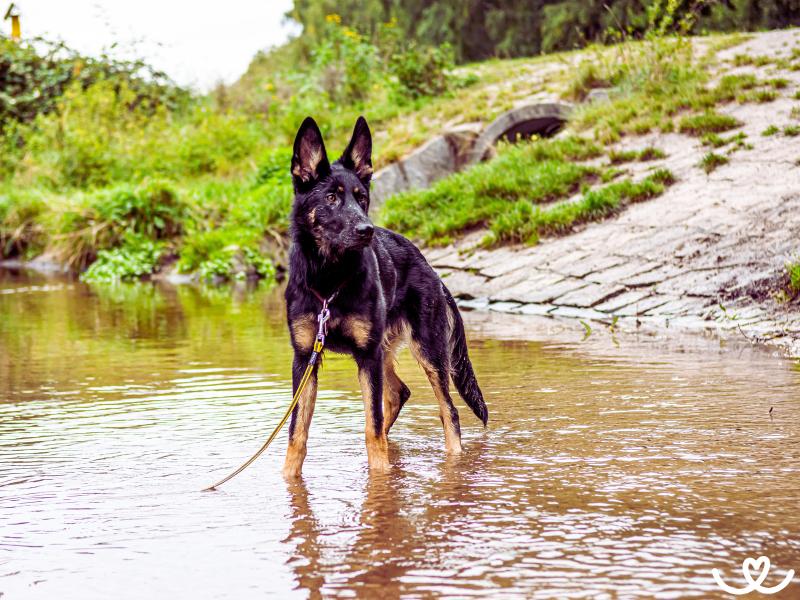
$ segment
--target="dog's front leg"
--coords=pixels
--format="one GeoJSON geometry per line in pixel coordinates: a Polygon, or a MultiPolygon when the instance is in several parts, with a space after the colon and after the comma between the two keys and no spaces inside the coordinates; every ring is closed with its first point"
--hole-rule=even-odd
{"type": "Polygon", "coordinates": [[[365,410],[366,425],[365,434],[369,465],[370,469],[380,471],[388,471],[390,467],[388,457],[388,445],[386,433],[384,429],[383,400],[383,351],[379,346],[376,351],[369,356],[357,359],[359,370],[359,378],[365,410]]]}
{"type": "MultiPolygon", "coordinates": [[[[306,446],[317,393],[317,365],[315,365],[307,383],[292,413],[289,429],[289,440],[283,474],[286,479],[293,479],[299,477],[306,454],[306,446]]],[[[295,351],[293,363],[293,394],[297,392],[298,387],[307,367],[309,356],[295,351]]]]}

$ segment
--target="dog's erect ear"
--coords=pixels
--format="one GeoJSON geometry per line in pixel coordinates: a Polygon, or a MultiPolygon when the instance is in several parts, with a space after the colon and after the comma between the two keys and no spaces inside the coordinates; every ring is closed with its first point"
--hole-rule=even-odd
{"type": "Polygon", "coordinates": [[[361,115],[357,120],[354,129],[352,137],[340,160],[342,166],[353,171],[365,185],[369,184],[373,171],[371,158],[372,146],[371,134],[366,119],[361,115]]]}
{"type": "Polygon", "coordinates": [[[291,170],[296,187],[301,188],[307,188],[326,176],[330,173],[330,167],[320,130],[313,118],[307,117],[303,122],[299,129],[294,143],[291,170]]]}

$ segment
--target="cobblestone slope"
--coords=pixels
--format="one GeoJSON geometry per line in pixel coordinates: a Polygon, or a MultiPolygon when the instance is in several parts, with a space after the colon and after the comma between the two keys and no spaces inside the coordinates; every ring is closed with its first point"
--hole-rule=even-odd
{"type": "Polygon", "coordinates": [[[761,134],[770,124],[780,128],[800,124],[800,116],[791,109],[799,106],[800,72],[767,67],[731,67],[735,54],[786,56],[800,40],[800,30],[767,32],[720,54],[723,72],[756,72],[763,77],[781,77],[790,81],[775,101],[762,104],[729,104],[718,109],[739,118],[751,148],[741,148],[730,156],[730,162],[707,175],[698,165],[708,150],[697,139],[677,134],[656,134],[626,139],[618,148],[627,150],[655,146],[668,153],[664,160],[629,165],[629,172],[643,176],[648,170],[666,166],[679,180],[660,197],[628,208],[615,218],[591,225],[567,237],[543,240],[538,246],[485,250],[477,247],[480,231],[449,248],[429,250],[425,253],[453,293],[466,305],[502,311],[613,322],[619,327],[664,326],[698,329],[716,328],[721,333],[776,345],[790,354],[800,356],[800,301],[782,301],[774,296],[781,286],[786,262],[800,253],[800,137],[761,134]]]}

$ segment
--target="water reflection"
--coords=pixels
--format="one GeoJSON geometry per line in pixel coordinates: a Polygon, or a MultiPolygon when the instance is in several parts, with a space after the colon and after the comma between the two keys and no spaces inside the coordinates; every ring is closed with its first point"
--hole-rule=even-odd
{"type": "MultiPolygon", "coordinates": [[[[487,431],[464,411],[464,455],[446,458],[435,402],[423,375],[405,354],[398,369],[413,391],[389,442],[393,472],[369,477],[363,445],[363,417],[353,365],[345,358],[326,359],[303,481],[287,486],[280,477],[281,451],[276,448],[217,494],[198,491],[254,451],[288,402],[290,365],[280,290],[172,288],[151,285],[87,288],[78,282],[0,273],[0,590],[12,598],[321,597],[709,597],[718,593],[709,570],[718,566],[732,583],[744,557],[765,554],[773,561],[776,582],[787,568],[800,568],[798,465],[800,456],[800,372],[795,364],[756,350],[672,334],[660,337],[594,334],[582,342],[583,328],[482,313],[466,314],[474,361],[492,413],[487,431]]],[[[800,581],[776,597],[798,597],[800,581]]]]}

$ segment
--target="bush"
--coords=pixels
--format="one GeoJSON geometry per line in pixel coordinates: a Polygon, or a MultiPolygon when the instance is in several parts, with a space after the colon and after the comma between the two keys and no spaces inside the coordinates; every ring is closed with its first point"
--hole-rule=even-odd
{"type": "Polygon", "coordinates": [[[0,194],[0,258],[30,258],[44,248],[46,241],[45,232],[39,218],[46,212],[47,207],[41,196],[35,193],[13,193],[9,192],[0,194]]]}
{"type": "Polygon", "coordinates": [[[222,228],[194,233],[184,238],[177,267],[180,272],[198,272],[202,280],[225,280],[261,277],[274,280],[275,269],[271,260],[261,252],[262,235],[259,230],[231,226],[222,228]]]}
{"type": "Polygon", "coordinates": [[[55,241],[55,249],[60,259],[73,269],[82,270],[98,256],[99,251],[118,247],[128,235],[139,235],[155,240],[166,240],[181,233],[184,228],[184,221],[190,216],[190,209],[170,184],[159,180],[147,180],[137,187],[125,184],[87,194],[77,198],[74,204],[59,215],[58,236],[55,241]]]}
{"type": "Polygon", "coordinates": [[[124,84],[133,92],[131,106],[145,107],[151,111],[160,106],[175,109],[189,98],[188,92],[178,87],[167,78],[165,74],[151,68],[142,61],[119,61],[105,55],[95,59],[81,55],[60,43],[53,43],[38,38],[16,42],[0,36],[0,132],[13,122],[28,122],[53,110],[57,100],[72,83],[82,88],[88,87],[98,80],[111,79],[124,84]]]}
{"type": "Polygon", "coordinates": [[[411,42],[404,50],[394,53],[391,57],[389,64],[389,71],[397,78],[398,90],[401,95],[413,98],[439,95],[449,90],[451,86],[451,77],[450,73],[454,67],[453,49],[447,44],[436,47],[421,47],[411,42]]]}
{"type": "Polygon", "coordinates": [[[152,240],[140,235],[128,234],[125,238],[123,245],[117,248],[99,251],[96,261],[81,275],[81,280],[89,282],[103,282],[136,279],[152,274],[157,268],[164,249],[164,244],[152,240]]]}
{"type": "Polygon", "coordinates": [[[323,35],[312,52],[312,63],[311,68],[321,89],[334,101],[350,102],[364,100],[370,95],[374,78],[379,75],[379,61],[377,48],[358,32],[341,24],[339,15],[332,14],[327,16],[323,35]]]}

